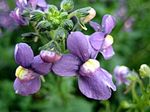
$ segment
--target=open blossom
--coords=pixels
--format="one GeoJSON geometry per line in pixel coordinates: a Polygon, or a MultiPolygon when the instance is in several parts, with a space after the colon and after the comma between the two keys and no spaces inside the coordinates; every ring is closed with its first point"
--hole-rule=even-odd
{"type": "Polygon", "coordinates": [[[60,76],[76,76],[78,79],[78,85],[80,90],[83,94],[89,98],[100,100],[105,100],[111,97],[111,89],[115,91],[116,89],[116,88],[112,80],[112,78],[111,74],[106,71],[105,69],[101,68],[99,63],[95,58],[97,54],[89,42],[89,37],[86,36],[80,32],[74,32],[70,34],[67,40],[67,46],[70,52],[70,54],[66,54],[62,56],[60,60],[55,63],[52,68],[53,72],[60,76]]]}
{"type": "Polygon", "coordinates": [[[128,67],[124,66],[116,66],[114,70],[114,74],[116,79],[117,85],[124,84],[128,85],[130,82],[127,78],[130,70],[129,71],[128,67]]]}
{"type": "Polygon", "coordinates": [[[105,59],[109,59],[110,58],[114,55],[114,51],[112,47],[113,41],[113,37],[110,35],[109,35],[114,27],[115,27],[115,18],[113,16],[106,14],[105,16],[104,14],[102,21],[102,25],[97,24],[99,23],[93,22],[91,20],[90,24],[96,32],[94,33],[93,34],[90,38],[91,39],[89,39],[92,46],[95,50],[101,52],[105,59]]]}
{"type": "Polygon", "coordinates": [[[26,7],[30,7],[34,9],[36,9],[38,7],[42,8],[46,8],[47,6],[47,4],[45,0],[16,0],[16,4],[18,8],[19,7],[21,9],[25,9],[26,7]]]}
{"type": "Polygon", "coordinates": [[[43,75],[44,75],[51,71],[51,68],[52,64],[50,63],[46,63],[41,59],[39,55],[38,55],[34,57],[33,51],[32,50],[30,46],[29,46],[25,43],[20,43],[16,45],[14,54],[16,63],[20,65],[16,70],[16,77],[14,84],[14,88],[17,94],[23,95],[24,96],[36,93],[40,88],[41,84],[40,76],[43,75]]]}
{"type": "Polygon", "coordinates": [[[26,25],[30,22],[26,19],[28,18],[23,17],[23,14],[24,10],[29,9],[27,10],[32,9],[34,10],[40,8],[42,10],[46,9],[47,5],[45,1],[46,0],[16,0],[16,4],[17,6],[14,11],[11,11],[10,16],[20,25],[26,25]]]}

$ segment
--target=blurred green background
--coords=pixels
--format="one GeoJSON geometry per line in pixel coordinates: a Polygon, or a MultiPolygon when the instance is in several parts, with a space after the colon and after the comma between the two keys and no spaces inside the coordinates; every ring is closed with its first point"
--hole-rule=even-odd
{"type": "MultiPolygon", "coordinates": [[[[57,77],[52,75],[46,76],[46,82],[42,83],[42,87],[40,91],[36,94],[31,96],[25,97],[20,96],[16,94],[13,89],[13,82],[15,78],[15,69],[19,66],[15,63],[13,55],[15,44],[19,42],[23,42],[21,38],[21,34],[29,31],[30,28],[26,27],[20,27],[14,24],[13,20],[9,19],[9,12],[15,8],[15,0],[0,0],[0,112],[115,112],[118,106],[123,99],[130,99],[130,96],[125,94],[121,93],[121,91],[114,92],[111,98],[107,101],[96,101],[88,99],[79,92],[77,83],[76,78],[64,78],[61,80],[57,77]],[[7,10],[5,10],[4,4],[1,3],[4,1],[8,4],[7,10]],[[9,22],[8,26],[5,24],[9,22]],[[4,14],[7,16],[4,18],[4,14]]],[[[116,65],[126,65],[132,70],[138,71],[140,65],[144,63],[150,65],[150,0],[75,0],[75,9],[90,6],[96,10],[97,16],[92,20],[100,23],[103,15],[106,14],[110,14],[116,16],[117,24],[111,35],[114,37],[114,42],[113,46],[116,54],[113,58],[107,61],[104,60],[100,54],[98,57],[102,67],[107,69],[111,73],[113,74],[113,70],[116,65]]],[[[53,4],[59,6],[61,0],[47,0],[48,3],[53,4]]],[[[92,28],[87,24],[88,30],[83,33],[90,34],[94,32],[92,28]]],[[[36,46],[34,42],[31,46],[36,46]]],[[[34,51],[38,51],[35,48],[34,51]]],[[[149,111],[147,108],[147,112],[149,111]]]]}

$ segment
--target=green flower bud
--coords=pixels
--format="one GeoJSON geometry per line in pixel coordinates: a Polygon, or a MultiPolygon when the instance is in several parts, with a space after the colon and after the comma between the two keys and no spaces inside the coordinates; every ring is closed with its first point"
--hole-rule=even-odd
{"type": "Polygon", "coordinates": [[[59,12],[57,7],[54,5],[48,5],[48,11],[46,12],[50,13],[55,14],[53,13],[58,13],[59,12]]]}
{"type": "Polygon", "coordinates": [[[150,67],[148,65],[144,64],[143,63],[140,67],[139,71],[140,75],[142,78],[149,77],[150,77],[150,67]]]}
{"type": "Polygon", "coordinates": [[[130,107],[130,104],[126,101],[122,101],[121,104],[122,108],[126,109],[130,107]]]}
{"type": "Polygon", "coordinates": [[[61,27],[56,30],[55,39],[57,40],[61,40],[65,38],[66,38],[66,30],[63,28],[61,27]]]}
{"type": "Polygon", "coordinates": [[[74,23],[73,24],[72,20],[67,20],[69,19],[65,20],[64,19],[63,25],[66,30],[72,30],[73,29],[74,23]]]}
{"type": "Polygon", "coordinates": [[[46,21],[42,20],[44,21],[40,21],[37,25],[36,27],[38,28],[36,29],[43,30],[41,29],[45,30],[49,30],[53,27],[51,23],[45,20],[46,21]]]}
{"type": "Polygon", "coordinates": [[[62,0],[61,5],[60,4],[61,9],[63,9],[65,11],[70,11],[74,8],[74,4],[73,0],[62,0]]]}
{"type": "Polygon", "coordinates": [[[39,10],[35,10],[31,12],[31,19],[29,20],[34,21],[38,21],[42,20],[44,16],[44,12],[43,12],[39,10]]]}

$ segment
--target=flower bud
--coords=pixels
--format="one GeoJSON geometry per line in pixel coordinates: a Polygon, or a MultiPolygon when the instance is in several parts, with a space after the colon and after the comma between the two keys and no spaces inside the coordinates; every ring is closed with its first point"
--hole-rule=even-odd
{"type": "Polygon", "coordinates": [[[128,77],[128,75],[130,71],[128,67],[124,66],[116,66],[114,70],[115,80],[116,78],[117,85],[120,85],[124,83],[124,84],[129,85],[130,82],[127,77],[128,77]]]}
{"type": "Polygon", "coordinates": [[[65,11],[70,11],[74,8],[74,4],[73,0],[62,0],[61,4],[60,8],[61,6],[61,10],[62,9],[65,11]]]}
{"type": "Polygon", "coordinates": [[[140,72],[140,76],[143,78],[148,77],[150,77],[150,67],[148,65],[144,64],[143,63],[140,67],[139,72],[140,72]]]}
{"type": "Polygon", "coordinates": [[[43,50],[40,52],[40,56],[43,61],[49,63],[53,63],[57,61],[61,58],[61,55],[60,55],[55,52],[47,51],[48,50],[43,50]]]}
{"type": "Polygon", "coordinates": [[[65,29],[68,30],[72,30],[74,25],[72,20],[67,20],[69,19],[65,20],[63,24],[65,29]]]}
{"type": "Polygon", "coordinates": [[[130,107],[130,104],[126,101],[122,101],[121,104],[121,106],[125,109],[130,107]]]}
{"type": "Polygon", "coordinates": [[[89,12],[88,10],[88,15],[84,18],[82,18],[84,23],[86,23],[93,19],[96,15],[96,11],[92,8],[90,8],[89,12]]]}

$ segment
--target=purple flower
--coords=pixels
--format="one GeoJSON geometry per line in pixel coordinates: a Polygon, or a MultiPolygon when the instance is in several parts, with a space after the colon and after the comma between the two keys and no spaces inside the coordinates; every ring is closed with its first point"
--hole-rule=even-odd
{"type": "Polygon", "coordinates": [[[114,74],[116,79],[117,85],[124,84],[129,85],[130,81],[127,79],[129,72],[129,71],[128,67],[124,66],[116,66],[114,70],[114,74]]]}
{"type": "Polygon", "coordinates": [[[112,88],[115,92],[116,89],[115,85],[113,83],[111,74],[110,74],[105,70],[102,68],[101,68],[99,63],[95,58],[97,54],[91,46],[89,42],[89,38],[90,37],[86,36],[80,32],[74,32],[70,34],[67,40],[67,46],[70,52],[70,54],[63,55],[60,60],[55,63],[54,64],[52,68],[53,72],[60,76],[75,76],[78,78],[78,82],[79,88],[82,93],[89,98],[100,100],[105,100],[111,97],[111,90],[112,88]]]}
{"type": "Polygon", "coordinates": [[[33,51],[32,50],[30,46],[29,46],[25,43],[20,43],[16,45],[14,54],[16,63],[20,65],[16,70],[16,77],[17,77],[14,83],[14,88],[17,94],[19,94],[25,96],[36,93],[40,88],[41,84],[40,77],[42,75],[44,75],[51,71],[51,68],[52,64],[50,63],[46,63],[41,59],[39,55],[38,55],[34,57],[33,51]]]}
{"type": "Polygon", "coordinates": [[[22,13],[22,11],[18,8],[17,8],[13,11],[11,11],[10,15],[16,22],[17,23],[20,25],[27,25],[28,24],[28,20],[21,15],[22,13]]]}
{"type": "Polygon", "coordinates": [[[115,18],[113,16],[109,15],[104,15],[102,21],[102,25],[97,24],[99,23],[93,22],[91,20],[90,24],[96,32],[91,35],[90,40],[90,42],[92,46],[95,50],[101,52],[105,59],[110,59],[114,54],[113,48],[112,47],[113,41],[113,37],[110,35],[109,35],[114,27],[115,27],[115,18]]]}
{"type": "Polygon", "coordinates": [[[36,9],[38,7],[42,8],[46,8],[47,6],[47,4],[45,0],[16,0],[16,4],[18,8],[19,7],[21,9],[25,9],[26,7],[30,7],[34,9],[36,9]]]}

